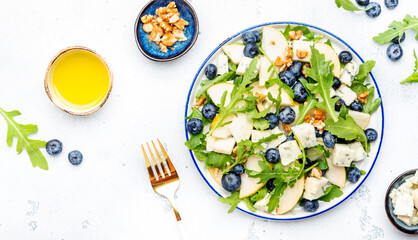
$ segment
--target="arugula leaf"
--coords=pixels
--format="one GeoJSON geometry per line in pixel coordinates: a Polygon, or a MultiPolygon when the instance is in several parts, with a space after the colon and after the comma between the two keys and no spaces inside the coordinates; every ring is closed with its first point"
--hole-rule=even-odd
{"type": "Polygon", "coordinates": [[[271,193],[269,201],[267,204],[268,208],[268,212],[272,212],[275,208],[279,206],[280,199],[288,185],[288,184],[284,182],[279,179],[275,179],[274,182],[275,187],[273,191],[271,193]]]}
{"type": "Polygon", "coordinates": [[[328,40],[324,43],[330,46],[331,47],[333,47],[331,42],[330,39],[326,39],[328,40]]]}
{"type": "Polygon", "coordinates": [[[286,30],[282,31],[283,34],[288,41],[290,39],[289,34],[290,31],[297,31],[301,30],[305,39],[302,40],[306,41],[318,41],[322,39],[323,37],[323,35],[315,36],[315,33],[310,31],[308,27],[306,26],[298,25],[294,27],[291,28],[289,24],[288,24],[285,29],[286,30]]]}
{"type": "Polygon", "coordinates": [[[414,73],[409,76],[409,77],[399,83],[403,84],[417,82],[418,82],[418,59],[414,48],[414,52],[415,64],[414,73]]]}
{"type": "Polygon", "coordinates": [[[368,152],[367,142],[367,138],[363,130],[353,119],[350,115],[347,115],[346,118],[347,119],[339,118],[338,122],[335,122],[330,119],[326,119],[325,122],[325,127],[324,129],[328,131],[333,135],[335,135],[340,138],[343,138],[347,140],[354,140],[359,141],[364,143],[366,152],[368,152]]]}
{"type": "Polygon", "coordinates": [[[365,62],[359,66],[359,71],[357,75],[356,74],[356,78],[359,82],[363,83],[365,79],[366,79],[368,75],[372,70],[375,65],[376,62],[372,60],[370,60],[365,62]]]}
{"type": "Polygon", "coordinates": [[[343,7],[345,10],[350,11],[364,11],[367,9],[362,9],[357,7],[354,3],[349,0],[335,0],[335,2],[338,8],[343,7]]]}
{"type": "Polygon", "coordinates": [[[409,29],[413,29],[417,31],[417,34],[415,38],[418,40],[418,19],[416,16],[412,16],[408,14],[404,17],[403,21],[394,21],[389,25],[389,29],[384,32],[378,34],[378,36],[373,37],[373,40],[379,44],[384,44],[388,43],[393,39],[396,37],[402,38],[401,37],[405,32],[405,31],[409,29]]]}
{"type": "Polygon", "coordinates": [[[323,159],[318,159],[318,163],[317,167],[321,170],[325,170],[329,169],[329,167],[327,161],[323,159]]]}
{"type": "Polygon", "coordinates": [[[196,98],[200,98],[206,91],[209,87],[215,84],[228,81],[235,77],[236,75],[235,71],[231,71],[229,72],[224,74],[216,77],[212,80],[206,79],[201,81],[201,88],[197,91],[196,96],[196,98]]]}
{"type": "Polygon", "coordinates": [[[340,111],[340,113],[339,117],[345,119],[346,119],[346,115],[347,116],[349,111],[347,107],[346,108],[345,104],[342,104],[340,111]]]}
{"type": "Polygon", "coordinates": [[[268,97],[269,100],[273,102],[276,106],[276,112],[277,114],[280,110],[281,98],[281,89],[279,86],[277,99],[274,98],[270,92],[269,92],[267,97],[268,97]]]}
{"type": "Polygon", "coordinates": [[[253,195],[249,197],[251,201],[255,203],[256,202],[259,200],[263,199],[267,194],[268,193],[268,189],[265,187],[262,188],[253,195]]]}
{"type": "Polygon", "coordinates": [[[381,103],[381,98],[378,98],[374,99],[374,93],[375,89],[376,88],[372,87],[367,90],[368,92],[369,90],[369,94],[368,96],[365,105],[364,103],[364,107],[363,112],[370,114],[371,114],[378,109],[381,103]]]}
{"type": "Polygon", "coordinates": [[[229,155],[214,152],[210,152],[206,153],[201,151],[195,151],[195,155],[199,160],[205,161],[205,164],[207,168],[218,168],[222,170],[225,169],[227,162],[231,163],[235,160],[229,155]],[[198,154],[197,156],[196,154],[197,152],[198,154]]]}
{"type": "Polygon", "coordinates": [[[231,205],[230,209],[229,209],[228,213],[232,213],[236,208],[237,206],[241,201],[241,199],[239,197],[239,191],[234,191],[236,192],[232,192],[230,196],[225,198],[221,197],[218,197],[218,201],[222,202],[223,203],[231,205]]]}
{"type": "Polygon", "coordinates": [[[8,129],[6,141],[8,146],[10,147],[13,145],[14,137],[18,138],[17,139],[16,150],[19,155],[23,150],[25,148],[33,166],[34,167],[38,167],[45,170],[48,170],[48,164],[45,157],[40,150],[40,148],[44,148],[46,144],[45,141],[29,139],[28,135],[35,133],[39,130],[36,125],[28,124],[24,125],[17,123],[13,118],[22,114],[16,110],[9,112],[7,112],[0,107],[0,112],[3,116],[7,123],[8,129]]]}
{"type": "Polygon", "coordinates": [[[251,201],[249,197],[245,198],[244,197],[244,201],[249,210],[253,212],[256,212],[257,210],[254,206],[254,205],[251,201]]]}
{"type": "Polygon", "coordinates": [[[315,108],[316,104],[318,103],[316,99],[313,95],[309,95],[307,99],[306,104],[301,104],[299,107],[299,117],[296,123],[296,125],[302,124],[306,115],[311,109],[315,108]]]}
{"type": "Polygon", "coordinates": [[[329,202],[335,198],[337,198],[343,195],[343,191],[338,187],[334,185],[332,185],[328,187],[327,188],[324,192],[324,195],[319,198],[318,200],[326,202],[329,202]]]}
{"type": "Polygon", "coordinates": [[[326,111],[331,117],[335,123],[338,119],[334,106],[338,99],[330,97],[330,89],[334,83],[333,81],[333,77],[332,69],[334,65],[330,66],[330,61],[325,61],[325,57],[324,54],[320,54],[318,50],[311,46],[312,57],[310,58],[311,64],[311,68],[306,68],[307,75],[313,79],[318,83],[316,86],[310,86],[309,90],[310,89],[313,94],[319,93],[323,100],[323,102],[317,103],[316,106],[326,111]]]}
{"type": "Polygon", "coordinates": [[[270,124],[269,121],[263,118],[259,118],[261,119],[257,119],[253,121],[254,128],[256,128],[258,130],[264,130],[268,129],[270,124]]]}
{"type": "Polygon", "coordinates": [[[204,118],[201,112],[198,108],[194,107],[192,107],[192,113],[187,117],[185,118],[188,119],[197,118],[201,120],[202,120],[204,126],[205,125],[209,123],[209,122],[210,121],[205,118],[204,118]]]}

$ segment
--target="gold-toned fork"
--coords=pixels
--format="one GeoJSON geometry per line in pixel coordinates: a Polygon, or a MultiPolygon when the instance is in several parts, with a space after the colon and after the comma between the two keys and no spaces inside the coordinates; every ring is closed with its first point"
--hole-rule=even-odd
{"type": "Polygon", "coordinates": [[[152,187],[153,187],[154,191],[160,195],[165,197],[169,200],[174,212],[183,239],[189,239],[183,226],[179,212],[175,203],[174,197],[177,190],[179,186],[179,177],[176,170],[164,148],[161,143],[159,139],[157,139],[158,144],[161,152],[165,160],[165,164],[160,155],[154,142],[155,141],[151,141],[155,154],[160,162],[158,164],[156,160],[150,146],[150,145],[147,141],[146,145],[152,160],[152,164],[148,157],[147,151],[145,150],[144,145],[141,144],[142,149],[148,172],[152,187]]]}

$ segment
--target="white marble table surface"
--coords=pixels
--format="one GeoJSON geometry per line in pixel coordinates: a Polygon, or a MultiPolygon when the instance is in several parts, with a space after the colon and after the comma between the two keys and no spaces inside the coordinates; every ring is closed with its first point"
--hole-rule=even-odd
{"type": "Polygon", "coordinates": [[[134,21],[145,0],[88,0],[44,1],[0,0],[0,107],[9,110],[18,109],[24,114],[17,119],[21,122],[38,124],[39,131],[34,138],[47,140],[58,137],[64,144],[64,153],[57,157],[47,157],[50,167],[48,171],[33,168],[26,154],[16,155],[15,150],[6,145],[6,123],[0,118],[0,239],[62,239],[66,240],[97,239],[161,239],[171,231],[173,239],[178,239],[175,219],[168,202],[155,194],[151,188],[140,150],[140,144],[157,137],[164,141],[181,177],[181,185],[177,195],[178,204],[191,236],[197,239],[407,239],[413,238],[397,231],[388,220],[384,208],[384,197],[388,184],[400,173],[417,167],[416,149],[418,132],[416,104],[418,100],[418,85],[404,86],[398,83],[413,71],[412,48],[418,48],[413,32],[408,32],[402,59],[394,64],[386,56],[386,47],[375,44],[372,37],[385,29],[392,20],[400,20],[408,13],[417,15],[418,3],[413,0],[401,0],[397,9],[389,10],[382,5],[382,14],[374,20],[362,13],[354,13],[336,8],[334,1],[284,0],[192,1],[200,20],[201,33],[196,44],[186,56],[169,63],[156,63],[147,59],[138,51],[134,38],[134,21]],[[197,69],[209,53],[228,36],[250,26],[271,21],[297,21],[319,26],[339,36],[352,46],[365,59],[375,59],[377,63],[373,72],[382,93],[385,110],[385,135],[380,156],[370,176],[356,194],[335,209],[312,219],[290,222],[271,222],[252,217],[239,211],[227,215],[228,206],[216,201],[217,197],[199,175],[184,144],[185,140],[183,118],[187,92],[197,69]],[[94,49],[106,59],[114,73],[114,88],[109,100],[99,112],[87,117],[75,117],[61,111],[52,104],[45,94],[43,80],[48,63],[59,50],[71,45],[81,45],[94,49]],[[72,149],[79,149],[84,155],[84,162],[78,166],[72,166],[65,155],[72,149]]]}

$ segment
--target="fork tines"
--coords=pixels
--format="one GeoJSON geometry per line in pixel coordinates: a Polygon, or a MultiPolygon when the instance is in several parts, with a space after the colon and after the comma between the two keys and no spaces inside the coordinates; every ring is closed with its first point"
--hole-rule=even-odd
{"type": "Polygon", "coordinates": [[[153,140],[151,142],[153,146],[154,152],[157,157],[159,161],[157,162],[152,151],[149,143],[148,142],[146,143],[148,151],[151,157],[153,164],[151,164],[146,151],[144,147],[145,146],[141,144],[141,145],[145,160],[151,182],[152,183],[158,181],[167,177],[170,178],[178,175],[177,174],[176,171],[169,157],[161,143],[159,139],[157,139],[163,158],[164,157],[165,161],[163,161],[159,152],[153,140]]]}

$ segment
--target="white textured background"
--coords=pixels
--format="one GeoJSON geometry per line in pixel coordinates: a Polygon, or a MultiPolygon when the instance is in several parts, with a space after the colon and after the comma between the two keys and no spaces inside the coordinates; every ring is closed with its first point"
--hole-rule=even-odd
{"type": "Polygon", "coordinates": [[[384,196],[389,183],[400,173],[418,166],[416,154],[418,132],[416,103],[418,99],[418,85],[404,86],[398,83],[413,72],[412,48],[418,48],[413,32],[408,32],[404,45],[404,57],[394,64],[386,56],[386,46],[379,46],[372,41],[372,37],[383,30],[392,20],[401,20],[407,12],[417,16],[418,2],[414,0],[400,0],[399,6],[393,10],[386,9],[381,0],[382,14],[374,20],[363,13],[353,13],[337,8],[332,0],[326,1],[296,0],[291,1],[275,0],[264,1],[254,0],[228,1],[222,0],[192,0],[200,20],[201,34],[192,50],[179,60],[168,63],[154,63],[142,56],[136,46],[134,38],[134,23],[138,13],[146,1],[116,0],[101,1],[97,0],[42,0],[36,1],[0,0],[0,106],[6,110],[19,109],[23,114],[17,121],[38,124],[39,132],[34,138],[46,140],[58,137],[64,144],[64,152],[57,157],[47,157],[51,170],[33,169],[25,152],[19,155],[5,144],[6,124],[0,118],[0,239],[76,239],[161,239],[170,232],[176,233],[176,222],[168,202],[157,196],[151,188],[140,150],[140,144],[157,137],[164,141],[181,177],[181,186],[177,194],[180,211],[191,235],[196,239],[371,239],[410,239],[414,238],[397,231],[389,222],[384,211],[384,196]],[[371,175],[355,195],[333,210],[311,219],[294,222],[271,222],[258,219],[237,211],[232,214],[226,214],[229,207],[217,201],[217,197],[198,174],[184,145],[183,115],[188,90],[195,73],[208,54],[228,36],[250,26],[271,21],[298,21],[322,27],[345,40],[366,60],[373,59],[378,61],[373,72],[382,93],[385,110],[385,134],[381,153],[371,175]],[[50,102],[43,89],[43,78],[49,61],[60,50],[71,45],[81,45],[94,49],[106,59],[114,74],[114,88],[109,100],[99,112],[87,117],[74,117],[61,111],[50,102]],[[72,167],[66,156],[72,149],[79,149],[84,155],[83,164],[72,167]]]}

